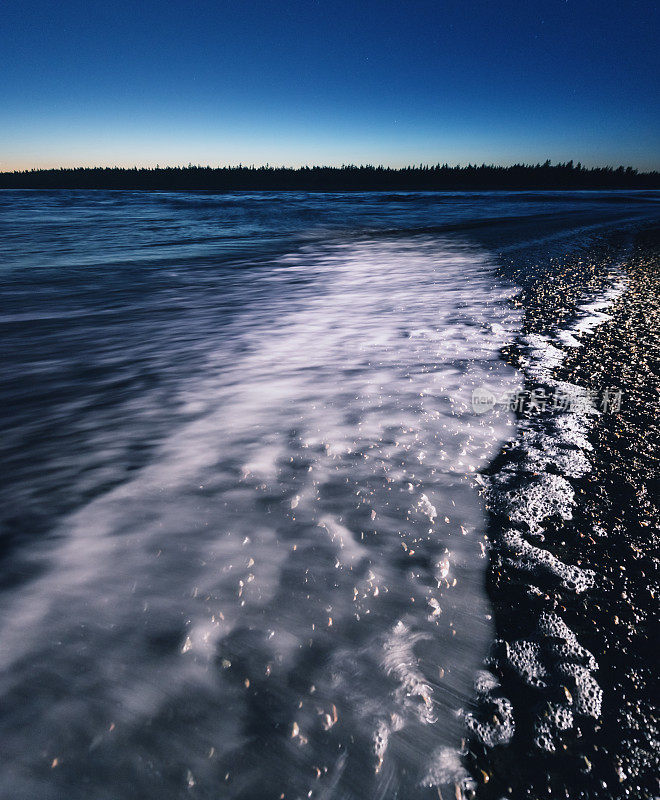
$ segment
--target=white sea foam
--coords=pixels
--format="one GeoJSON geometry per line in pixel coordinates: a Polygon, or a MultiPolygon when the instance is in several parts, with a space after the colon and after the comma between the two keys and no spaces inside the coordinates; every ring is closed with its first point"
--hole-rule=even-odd
{"type": "MultiPolygon", "coordinates": [[[[576,593],[586,592],[594,583],[595,573],[574,564],[565,563],[552,552],[553,542],[543,549],[534,542],[544,539],[548,520],[570,521],[576,501],[572,481],[591,471],[589,432],[593,418],[601,412],[585,389],[557,378],[555,372],[563,363],[566,348],[580,347],[582,337],[610,318],[606,311],[613,300],[625,290],[625,283],[618,281],[600,297],[579,304],[577,319],[569,328],[544,335],[533,334],[522,339],[522,369],[528,381],[541,386],[551,395],[564,397],[566,402],[536,409],[519,420],[518,436],[509,451],[516,454],[492,480],[487,492],[491,507],[503,520],[504,529],[496,545],[505,569],[514,571],[533,586],[549,582],[576,593]]],[[[580,716],[599,717],[601,708],[602,692],[593,673],[598,669],[595,657],[582,646],[563,620],[555,614],[543,613],[539,619],[537,629],[530,638],[507,643],[495,659],[500,669],[512,672],[532,690],[564,696],[566,701],[546,703],[535,721],[534,742],[542,751],[555,752],[562,732],[573,728],[580,716]]],[[[501,730],[491,728],[483,715],[467,715],[467,724],[484,744],[492,747],[500,741],[501,730]]],[[[498,687],[490,685],[479,694],[483,708],[492,710],[497,707],[501,718],[507,719],[507,700],[498,695],[498,687]]]]}
{"type": "MultiPolygon", "coordinates": [[[[246,286],[246,304],[227,324],[202,373],[181,382],[182,420],[175,418],[148,462],[62,520],[49,544],[35,544],[30,556],[43,569],[35,581],[4,600],[0,694],[29,693],[37,677],[24,663],[44,665],[54,702],[76,708],[77,729],[98,735],[95,708],[133,737],[149,736],[155,719],[178,713],[188,719],[195,701],[195,748],[178,728],[159,739],[151,756],[163,763],[184,763],[199,787],[209,781],[213,764],[222,763],[239,786],[257,778],[295,797],[337,786],[345,797],[377,796],[409,774],[416,785],[431,761],[435,775],[453,772],[431,753],[457,752],[464,729],[456,714],[471,694],[472,676],[485,655],[490,635],[480,544],[484,523],[483,507],[468,477],[488,463],[508,436],[512,413],[501,408],[482,421],[473,416],[468,402],[473,388],[489,381],[500,394],[516,390],[519,376],[499,359],[500,348],[515,336],[519,316],[507,305],[511,290],[498,286],[487,258],[478,251],[419,237],[412,241],[380,239],[306,248],[268,266],[246,286]],[[273,747],[257,753],[243,732],[258,726],[272,737],[273,747]],[[70,673],[73,662],[77,671],[63,691],[54,676],[70,673]],[[93,673],[93,688],[75,678],[93,673]],[[217,709],[231,707],[231,720],[217,709]]],[[[16,729],[11,737],[14,756],[27,766],[42,758],[37,745],[16,729]]],[[[64,716],[47,720],[48,737],[58,742],[64,716]]],[[[137,751],[126,770],[137,779],[144,769],[137,751]]],[[[73,757],[63,743],[59,758],[73,757]]]]}

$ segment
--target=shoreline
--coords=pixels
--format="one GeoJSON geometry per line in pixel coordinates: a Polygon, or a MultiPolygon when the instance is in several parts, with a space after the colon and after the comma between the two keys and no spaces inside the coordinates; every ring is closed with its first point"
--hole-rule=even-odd
{"type": "Polygon", "coordinates": [[[156,167],[64,167],[0,172],[0,189],[72,190],[77,189],[191,191],[318,191],[322,192],[371,191],[395,192],[400,191],[601,191],[614,190],[657,191],[660,187],[660,173],[656,171],[639,171],[629,166],[609,166],[585,167],[572,161],[554,164],[548,159],[543,164],[483,165],[452,166],[438,163],[399,167],[369,164],[333,166],[319,165],[297,167],[264,165],[244,165],[215,167],[199,165],[156,167]]]}
{"type": "MultiPolygon", "coordinates": [[[[658,792],[658,709],[653,703],[654,662],[650,627],[657,616],[657,561],[652,554],[658,543],[660,512],[652,499],[658,496],[658,444],[660,440],[660,395],[656,392],[660,359],[660,228],[640,232],[624,261],[625,288],[606,309],[608,317],[580,335],[575,346],[549,348],[561,353],[560,359],[546,359],[543,376],[523,366],[527,384],[553,383],[574,387],[580,396],[613,397],[621,391],[620,409],[592,415],[587,426],[587,448],[568,448],[540,464],[538,454],[554,442],[547,438],[536,452],[538,473],[529,468],[529,441],[540,432],[528,415],[519,413],[519,439],[506,447],[487,472],[493,481],[537,480],[544,493],[542,513],[530,523],[529,511],[511,515],[512,506],[491,502],[489,594],[493,606],[497,639],[477,693],[476,711],[467,718],[474,735],[468,761],[481,798],[522,797],[653,798],[658,792]],[[564,484],[573,490],[574,500],[562,490],[564,484]],[[528,435],[522,448],[520,431],[528,435]],[[555,483],[544,488],[541,478],[555,483]],[[581,467],[575,459],[591,462],[581,467]]],[[[522,293],[529,341],[544,290],[534,299],[534,292],[522,293]]],[[[600,272],[615,265],[621,251],[615,242],[610,253],[601,253],[600,272]]],[[[520,343],[504,356],[518,368],[526,362],[520,343]]]]}
{"type": "MultiPolygon", "coordinates": [[[[590,376],[596,365],[586,321],[603,321],[595,302],[616,292],[636,231],[657,219],[658,203],[550,201],[543,216],[531,197],[472,198],[439,212],[435,201],[372,198],[272,200],[255,212],[264,199],[94,197],[5,197],[8,374],[5,503],[5,647],[3,729],[10,790],[17,796],[107,793],[128,797],[136,785],[150,795],[259,796],[434,797],[564,797],[587,800],[625,771],[628,788],[645,780],[644,748],[617,751],[620,727],[621,689],[611,651],[608,632],[629,619],[609,595],[609,573],[634,579],[616,591],[632,596],[641,579],[623,557],[588,559],[604,514],[580,510],[597,474],[586,434],[601,418],[570,413],[554,431],[555,417],[492,413],[476,417],[475,396],[517,397],[523,385],[567,384],[573,398],[584,399],[589,381],[571,374],[573,360],[590,376]],[[489,520],[481,494],[507,467],[516,508],[489,520]],[[439,235],[437,222],[467,222],[465,235],[439,235]],[[523,502],[538,502],[532,526],[523,502]],[[468,755],[466,724],[475,735],[468,755]],[[547,508],[561,512],[550,525],[547,508]]],[[[630,713],[628,740],[643,735],[654,710],[630,713]]],[[[643,659],[635,674],[642,702],[650,695],[643,659]]],[[[606,555],[614,537],[614,521],[602,543],[606,555]]]]}

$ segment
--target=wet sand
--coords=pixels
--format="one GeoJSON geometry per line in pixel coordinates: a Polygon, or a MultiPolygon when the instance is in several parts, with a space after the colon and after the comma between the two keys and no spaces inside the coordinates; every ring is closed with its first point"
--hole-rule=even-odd
{"type": "MultiPolygon", "coordinates": [[[[540,541],[535,541],[530,527],[521,539],[512,540],[513,521],[491,504],[491,563],[488,582],[498,637],[487,665],[486,686],[479,687],[469,757],[478,798],[651,798],[657,796],[660,752],[657,697],[657,628],[660,444],[660,228],[640,232],[630,247],[616,238],[600,251],[593,281],[622,261],[625,288],[606,311],[611,318],[579,338],[579,347],[565,348],[563,362],[550,370],[553,379],[572,385],[606,406],[589,420],[589,469],[569,479],[576,503],[564,519],[558,514],[544,520],[540,541]],[[528,552],[545,554],[533,563],[528,552]]],[[[584,258],[566,266],[565,281],[549,285],[541,282],[521,295],[527,332],[539,325],[541,303],[554,293],[570,297],[572,271],[583,270],[584,258]]],[[[519,444],[507,447],[489,470],[492,479],[522,457],[519,444]]],[[[520,346],[505,355],[517,367],[524,359],[520,346]]]]}

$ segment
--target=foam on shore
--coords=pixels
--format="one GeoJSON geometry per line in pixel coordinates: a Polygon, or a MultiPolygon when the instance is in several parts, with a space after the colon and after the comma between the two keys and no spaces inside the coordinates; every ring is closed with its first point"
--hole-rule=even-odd
{"type": "MultiPolygon", "coordinates": [[[[599,298],[586,298],[578,307],[578,316],[570,327],[543,335],[533,334],[520,339],[520,363],[530,394],[552,399],[535,407],[533,403],[520,415],[518,435],[507,451],[500,469],[483,482],[487,504],[500,523],[491,548],[500,570],[526,585],[529,598],[539,598],[551,587],[580,594],[594,585],[595,572],[562,560],[558,555],[557,531],[571,518],[576,501],[574,482],[591,471],[589,432],[595,417],[602,411],[586,389],[555,378],[555,369],[561,366],[568,348],[581,347],[581,337],[609,318],[605,310],[625,289],[625,284],[618,280],[599,298]]],[[[515,641],[496,640],[487,667],[529,689],[538,700],[534,709],[533,745],[542,752],[553,753],[561,746],[563,734],[574,729],[583,717],[599,718],[603,694],[595,676],[599,665],[558,613],[540,611],[535,629],[515,641]]],[[[475,687],[477,699],[476,710],[465,715],[467,725],[479,742],[488,748],[511,741],[515,731],[513,704],[504,696],[495,675],[488,673],[478,675],[475,687]]]]}

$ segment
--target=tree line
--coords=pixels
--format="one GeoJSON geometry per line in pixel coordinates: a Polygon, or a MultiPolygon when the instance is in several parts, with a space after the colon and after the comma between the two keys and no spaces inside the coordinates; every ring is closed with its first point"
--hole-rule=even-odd
{"type": "Polygon", "coordinates": [[[137,168],[112,167],[37,169],[0,173],[0,189],[112,189],[135,190],[222,190],[365,191],[520,190],[660,189],[660,175],[658,171],[640,172],[630,166],[586,168],[571,161],[553,164],[548,160],[542,164],[517,164],[510,166],[482,165],[452,166],[445,164],[409,166],[401,168],[367,165],[317,166],[296,168],[280,166],[239,166],[216,167],[204,166],[137,168]]]}

